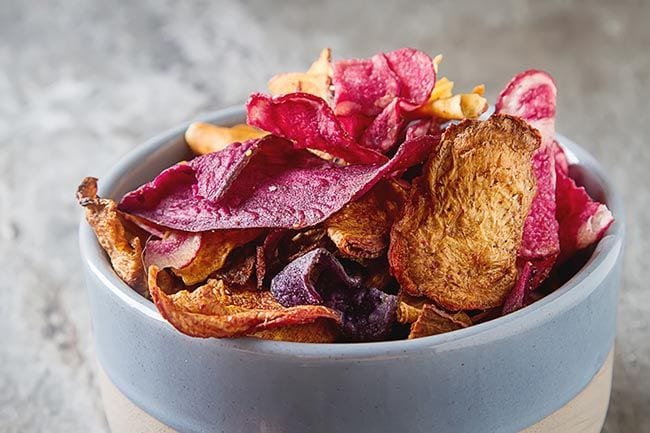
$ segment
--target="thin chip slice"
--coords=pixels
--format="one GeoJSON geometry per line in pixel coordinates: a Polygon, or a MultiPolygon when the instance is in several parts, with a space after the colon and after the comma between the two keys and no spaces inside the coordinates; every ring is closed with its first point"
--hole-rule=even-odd
{"type": "Polygon", "coordinates": [[[449,313],[436,307],[431,304],[425,304],[417,320],[411,326],[411,330],[408,336],[408,339],[418,338],[450,332],[456,330],[465,328],[472,325],[471,320],[467,314],[463,312],[453,313],[449,313]]]}
{"type": "Polygon", "coordinates": [[[484,85],[475,86],[471,93],[466,93],[453,95],[453,90],[454,82],[442,76],[436,83],[432,91],[426,104],[417,109],[416,114],[423,116],[429,116],[444,121],[449,120],[476,119],[488,109],[487,101],[483,96],[485,89],[484,85]]]}
{"type": "Polygon", "coordinates": [[[250,228],[301,228],[315,225],[322,222],[349,202],[361,196],[382,179],[423,161],[431,151],[435,140],[428,136],[404,142],[390,161],[383,164],[341,166],[321,159],[304,150],[296,150],[289,141],[269,135],[256,142],[236,143],[221,152],[200,156],[186,164],[180,164],[167,169],[151,182],[125,195],[120,203],[120,209],[168,228],[194,232],[221,229],[250,228]]]}
{"type": "Polygon", "coordinates": [[[206,280],[213,273],[221,269],[225,263],[230,253],[236,248],[246,244],[261,235],[262,231],[254,229],[249,229],[245,230],[220,230],[200,233],[200,246],[192,260],[184,266],[179,268],[173,268],[172,271],[178,276],[182,278],[184,283],[188,285],[196,284],[206,280]]]}
{"type": "Polygon", "coordinates": [[[370,341],[383,339],[389,334],[397,314],[397,297],[372,288],[361,287],[359,280],[348,275],[342,265],[326,249],[317,249],[306,254],[287,265],[271,282],[271,292],[276,300],[286,307],[309,304],[314,305],[325,305],[342,313],[343,321],[342,330],[346,339],[353,341],[370,341]]]}
{"type": "Polygon", "coordinates": [[[195,233],[183,232],[175,230],[168,230],[163,234],[162,239],[150,238],[145,245],[143,258],[145,269],[154,264],[161,269],[168,268],[182,268],[190,264],[196,257],[201,247],[202,241],[202,233],[195,233]]]}
{"type": "Polygon", "coordinates": [[[588,247],[601,239],[607,230],[614,222],[613,216],[607,206],[592,199],[584,188],[576,185],[575,181],[561,170],[556,170],[557,176],[557,217],[559,221],[560,257],[560,263],[573,256],[578,251],[588,247]]]}
{"type": "Polygon", "coordinates": [[[331,50],[325,47],[321,52],[319,57],[311,66],[307,72],[303,73],[284,73],[276,75],[269,81],[268,86],[270,93],[275,96],[298,92],[308,93],[319,97],[329,102],[332,98],[332,92],[330,88],[332,79],[331,50]]]}
{"type": "Polygon", "coordinates": [[[259,93],[253,93],[247,103],[247,123],[293,141],[298,148],[307,148],[325,152],[349,163],[359,163],[364,164],[384,162],[386,157],[372,150],[361,146],[345,131],[329,105],[321,98],[305,93],[293,93],[273,98],[259,93]]]}
{"type": "Polygon", "coordinates": [[[344,116],[358,114],[368,116],[375,116],[397,97],[402,98],[406,108],[415,108],[426,102],[435,83],[435,72],[432,59],[425,53],[411,48],[404,48],[388,53],[380,53],[368,59],[351,59],[338,61],[333,64],[333,83],[335,90],[335,97],[334,102],[336,114],[344,116]]]}
{"type": "Polygon", "coordinates": [[[425,168],[423,176],[416,181],[403,215],[392,228],[389,255],[391,271],[407,294],[427,297],[448,310],[485,309],[501,305],[515,282],[517,272],[515,262],[523,231],[523,225],[535,192],[535,184],[530,159],[540,142],[539,134],[524,121],[510,116],[494,115],[486,122],[467,120],[446,129],[439,147],[425,168]]]}
{"type": "Polygon", "coordinates": [[[525,298],[530,288],[533,270],[533,266],[531,262],[526,262],[519,273],[516,284],[506,298],[502,310],[502,314],[508,314],[521,308],[524,306],[525,298]]]}
{"type": "Polygon", "coordinates": [[[269,292],[249,291],[234,291],[227,288],[221,280],[211,280],[206,284],[190,293],[184,290],[169,296],[157,285],[158,269],[153,265],[149,270],[148,280],[151,297],[162,316],[181,332],[190,336],[205,338],[213,337],[218,338],[238,337],[272,329],[313,323],[320,319],[325,319],[340,322],[341,318],[340,313],[323,306],[315,305],[284,308],[274,300],[269,292]]]}
{"type": "Polygon", "coordinates": [[[231,127],[224,127],[202,122],[193,122],[187,129],[185,133],[185,140],[191,150],[197,155],[202,155],[223,150],[232,143],[239,142],[260,138],[268,134],[266,132],[246,124],[237,124],[231,127]]]}
{"type": "Polygon", "coordinates": [[[101,198],[97,195],[97,179],[92,177],[86,177],[79,186],[76,195],[79,204],[85,208],[85,217],[95,234],[100,244],[109,256],[113,269],[124,282],[140,293],[146,292],[146,284],[142,259],[142,238],[144,234],[135,225],[128,222],[117,208],[117,204],[113,200],[101,198]]]}
{"type": "Polygon", "coordinates": [[[232,251],[223,266],[210,277],[222,280],[229,287],[233,287],[241,289],[262,288],[256,284],[257,255],[256,253],[257,247],[254,243],[250,243],[232,251]]]}
{"type": "Polygon", "coordinates": [[[556,216],[556,204],[555,193],[556,185],[555,162],[552,146],[555,140],[556,87],[553,79],[548,73],[536,70],[529,70],[517,74],[500,94],[495,107],[496,112],[517,116],[525,120],[540,132],[543,142],[532,158],[537,186],[537,192],[526,221],[519,257],[520,266],[527,262],[532,262],[534,278],[531,289],[536,288],[548,275],[560,251],[559,228],[556,216]]]}
{"type": "Polygon", "coordinates": [[[388,246],[390,228],[406,200],[406,190],[396,182],[382,181],[371,190],[358,200],[349,203],[323,223],[328,235],[343,255],[351,258],[368,259],[377,258],[384,254],[388,246]]]}

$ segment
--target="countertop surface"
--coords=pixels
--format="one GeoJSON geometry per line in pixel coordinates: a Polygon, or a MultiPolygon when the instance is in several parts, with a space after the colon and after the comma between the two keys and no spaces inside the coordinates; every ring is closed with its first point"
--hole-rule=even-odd
{"type": "Polygon", "coordinates": [[[149,136],[198,114],[244,101],[251,91],[263,89],[267,79],[276,72],[304,69],[325,45],[333,48],[335,57],[360,57],[409,45],[446,56],[440,72],[456,81],[457,89],[471,89],[474,84],[485,83],[491,100],[516,71],[533,67],[545,69],[554,75],[559,89],[558,130],[587,148],[602,162],[622,192],[627,206],[628,237],[623,288],[620,300],[613,392],[605,429],[607,433],[650,432],[650,246],[650,183],[649,111],[650,89],[650,2],[501,1],[488,3],[412,1],[406,9],[400,2],[303,2],[139,1],[61,0],[57,2],[1,0],[0,13],[0,271],[0,432],[107,432],[95,376],[90,321],[80,267],[76,233],[80,212],[73,198],[76,185],[86,174],[100,177],[122,155],[149,136]]]}

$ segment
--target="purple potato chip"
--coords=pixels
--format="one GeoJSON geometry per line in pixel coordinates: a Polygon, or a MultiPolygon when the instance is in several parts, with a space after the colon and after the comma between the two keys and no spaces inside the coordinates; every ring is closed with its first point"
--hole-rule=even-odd
{"type": "Polygon", "coordinates": [[[274,277],[271,283],[271,292],[276,300],[285,307],[309,304],[326,306],[343,313],[343,333],[351,341],[370,341],[384,338],[389,334],[392,324],[396,321],[398,300],[396,296],[388,294],[374,288],[362,288],[359,278],[351,278],[337,259],[326,249],[321,248],[312,251],[293,261],[274,277]]]}
{"type": "Polygon", "coordinates": [[[243,228],[302,228],[320,223],[352,200],[364,194],[381,179],[418,163],[427,157],[435,143],[432,137],[424,137],[404,142],[393,157],[384,164],[356,165],[340,166],[315,156],[308,151],[294,148],[290,141],[274,136],[267,136],[255,142],[236,143],[219,152],[197,157],[189,163],[182,163],[165,170],[151,182],[124,196],[119,206],[120,210],[130,213],[165,227],[192,232],[220,229],[243,228]],[[217,169],[234,178],[218,179],[207,171],[207,163],[213,163],[217,169]],[[230,170],[224,161],[239,167],[242,159],[249,159],[241,170],[230,170]],[[210,191],[208,195],[219,198],[213,201],[202,196],[201,191],[210,191]],[[230,148],[244,146],[248,146],[247,152],[234,151],[230,148]]]}

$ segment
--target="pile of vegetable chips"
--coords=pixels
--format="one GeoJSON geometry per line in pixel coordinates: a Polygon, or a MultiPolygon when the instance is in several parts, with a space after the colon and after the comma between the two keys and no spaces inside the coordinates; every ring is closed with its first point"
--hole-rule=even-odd
{"type": "Polygon", "coordinates": [[[185,140],[196,156],[164,170],[156,178],[123,196],[119,202],[97,196],[97,178],[85,178],[76,196],[119,278],[154,302],[163,317],[182,333],[196,337],[250,337],[301,342],[359,342],[422,337],[456,330],[518,310],[558,287],[558,274],[601,238],[614,219],[606,206],[593,200],[570,176],[567,158],[555,139],[556,86],[548,73],[531,69],[512,78],[495,103],[495,114],[485,120],[477,120],[489,108],[480,84],[470,92],[453,94],[453,81],[437,77],[441,56],[432,58],[422,51],[406,48],[365,59],[332,60],[326,48],[306,72],[278,74],[269,81],[269,94],[252,93],[247,103],[247,124],[229,126],[194,123],[186,131],[185,140]]]}

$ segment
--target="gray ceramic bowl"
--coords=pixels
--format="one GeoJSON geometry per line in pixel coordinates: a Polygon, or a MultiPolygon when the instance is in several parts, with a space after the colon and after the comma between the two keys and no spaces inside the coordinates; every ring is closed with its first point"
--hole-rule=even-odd
{"type": "MultiPolygon", "coordinates": [[[[253,433],[258,432],[305,433],[369,432],[378,433],[417,432],[476,432],[561,431],[544,427],[544,422],[572,405],[605,368],[598,400],[583,407],[600,406],[591,421],[593,429],[570,428],[564,431],[599,431],[609,396],[611,365],[606,363],[614,344],[617,294],[620,283],[624,231],[622,202],[598,164],[586,151],[567,139],[559,137],[573,162],[581,164],[583,182],[590,192],[607,203],[617,220],[584,267],[559,290],[515,313],[459,331],[414,340],[351,344],[310,344],[265,341],[253,339],[196,339],[183,335],[162,319],[153,304],[129,288],[116,276],[86,222],[80,224],[80,244],[86,276],[97,358],[112,390],[103,392],[113,431],[143,431],[137,416],[150,417],[152,431],[253,433]],[[125,397],[130,407],[116,401],[125,397]]],[[[160,170],[189,156],[182,135],[187,125],[182,125],[139,146],[116,165],[100,182],[102,195],[115,198],[154,177],[160,170]]],[[[241,122],[244,116],[242,108],[222,110],[200,119],[224,125],[241,122]]]]}

